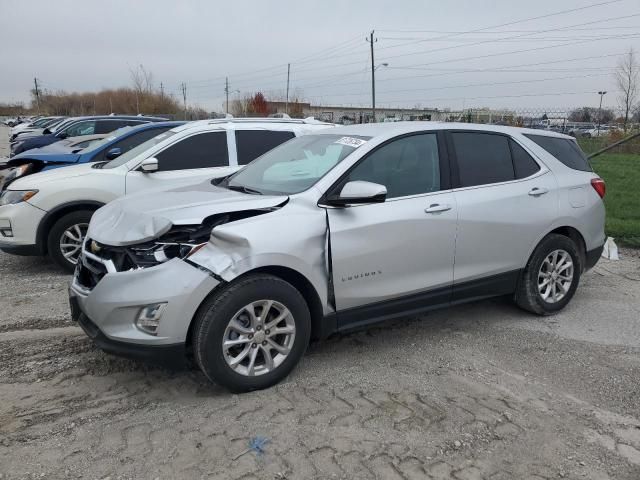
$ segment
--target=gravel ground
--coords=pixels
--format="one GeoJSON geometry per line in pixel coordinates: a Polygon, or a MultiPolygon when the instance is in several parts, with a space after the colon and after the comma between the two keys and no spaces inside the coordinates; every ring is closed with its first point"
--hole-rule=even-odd
{"type": "Polygon", "coordinates": [[[623,249],[621,262],[602,261],[584,277],[572,303],[557,316],[542,318],[523,313],[505,299],[478,302],[403,320],[312,345],[299,367],[285,382],[269,390],[236,396],[208,383],[198,371],[170,372],[107,355],[96,349],[70,320],[66,300],[68,278],[45,259],[16,257],[0,253],[0,478],[95,478],[336,479],[587,479],[640,479],[640,253],[623,249]],[[251,452],[236,459],[255,435],[270,439],[262,456],[251,452]]]}

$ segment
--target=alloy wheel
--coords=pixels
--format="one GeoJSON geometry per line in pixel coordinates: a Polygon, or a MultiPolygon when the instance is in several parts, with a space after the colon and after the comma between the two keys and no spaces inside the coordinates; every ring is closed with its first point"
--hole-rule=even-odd
{"type": "Polygon", "coordinates": [[[256,376],[266,374],[278,368],[290,353],[295,340],[296,330],[294,318],[289,309],[282,304],[272,300],[259,300],[246,305],[233,316],[225,330],[222,343],[224,357],[227,363],[236,373],[246,376],[256,376]]]}
{"type": "Polygon", "coordinates": [[[65,259],[73,265],[77,264],[78,259],[80,255],[82,247],[89,225],[86,223],[80,223],[71,226],[66,229],[61,236],[59,244],[61,253],[65,259]]]}
{"type": "Polygon", "coordinates": [[[558,249],[551,252],[542,263],[538,275],[538,291],[542,299],[548,303],[557,303],[565,297],[569,290],[573,282],[574,270],[574,264],[571,255],[565,250],[558,249]]]}

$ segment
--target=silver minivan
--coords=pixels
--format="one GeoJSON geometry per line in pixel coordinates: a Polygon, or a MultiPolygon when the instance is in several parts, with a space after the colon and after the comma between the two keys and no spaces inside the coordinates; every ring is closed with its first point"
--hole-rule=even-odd
{"type": "Polygon", "coordinates": [[[310,340],[407,314],[416,314],[434,308],[500,295],[511,295],[519,306],[538,315],[550,315],[564,308],[574,295],[582,273],[596,264],[604,243],[604,182],[594,174],[574,138],[550,132],[497,126],[425,122],[400,122],[331,128],[288,141],[228,177],[191,186],[134,195],[116,200],[94,213],[70,290],[71,314],[98,346],[110,353],[168,363],[192,358],[209,379],[236,392],[265,388],[283,379],[299,362],[310,340]]]}

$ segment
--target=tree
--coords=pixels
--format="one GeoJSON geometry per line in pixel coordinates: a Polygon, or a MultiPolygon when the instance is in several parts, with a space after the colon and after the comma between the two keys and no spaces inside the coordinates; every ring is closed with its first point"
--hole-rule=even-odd
{"type": "MultiPolygon", "coordinates": [[[[572,122],[585,122],[598,123],[599,108],[595,107],[588,107],[587,106],[579,108],[573,110],[569,113],[568,120],[572,122]]],[[[608,123],[615,119],[615,114],[611,109],[603,108],[600,113],[600,122],[604,124],[608,123]]]]}
{"type": "Polygon", "coordinates": [[[268,105],[266,100],[264,96],[261,92],[257,92],[249,101],[247,105],[246,112],[248,116],[260,116],[264,117],[268,116],[268,105]]]}
{"type": "Polygon", "coordinates": [[[633,110],[637,100],[638,94],[638,74],[640,67],[637,60],[634,49],[630,48],[623,58],[619,60],[615,75],[616,83],[620,93],[618,97],[618,101],[621,108],[624,113],[624,118],[623,123],[625,133],[627,130],[627,125],[629,121],[630,114],[633,114],[633,110]]]}

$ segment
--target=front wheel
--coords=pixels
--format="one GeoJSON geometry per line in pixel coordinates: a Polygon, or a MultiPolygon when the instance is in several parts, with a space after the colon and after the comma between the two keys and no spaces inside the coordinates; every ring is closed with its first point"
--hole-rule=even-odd
{"type": "Polygon", "coordinates": [[[193,348],[196,362],[208,379],[235,392],[242,392],[266,388],[278,383],[288,375],[302,358],[310,339],[311,323],[309,310],[305,300],[297,289],[287,282],[275,276],[259,274],[247,276],[211,296],[200,308],[194,321],[193,348]]]}
{"type": "Polygon", "coordinates": [[[49,233],[47,245],[49,256],[60,266],[68,272],[72,273],[77,263],[93,211],[81,210],[66,214],[55,222],[49,233]]]}
{"type": "Polygon", "coordinates": [[[581,258],[577,247],[573,240],[565,236],[556,234],[549,234],[542,240],[533,253],[526,267],[522,273],[516,293],[516,302],[521,308],[540,315],[548,315],[558,312],[566,306],[574,295],[578,285],[582,269],[581,258]]]}

